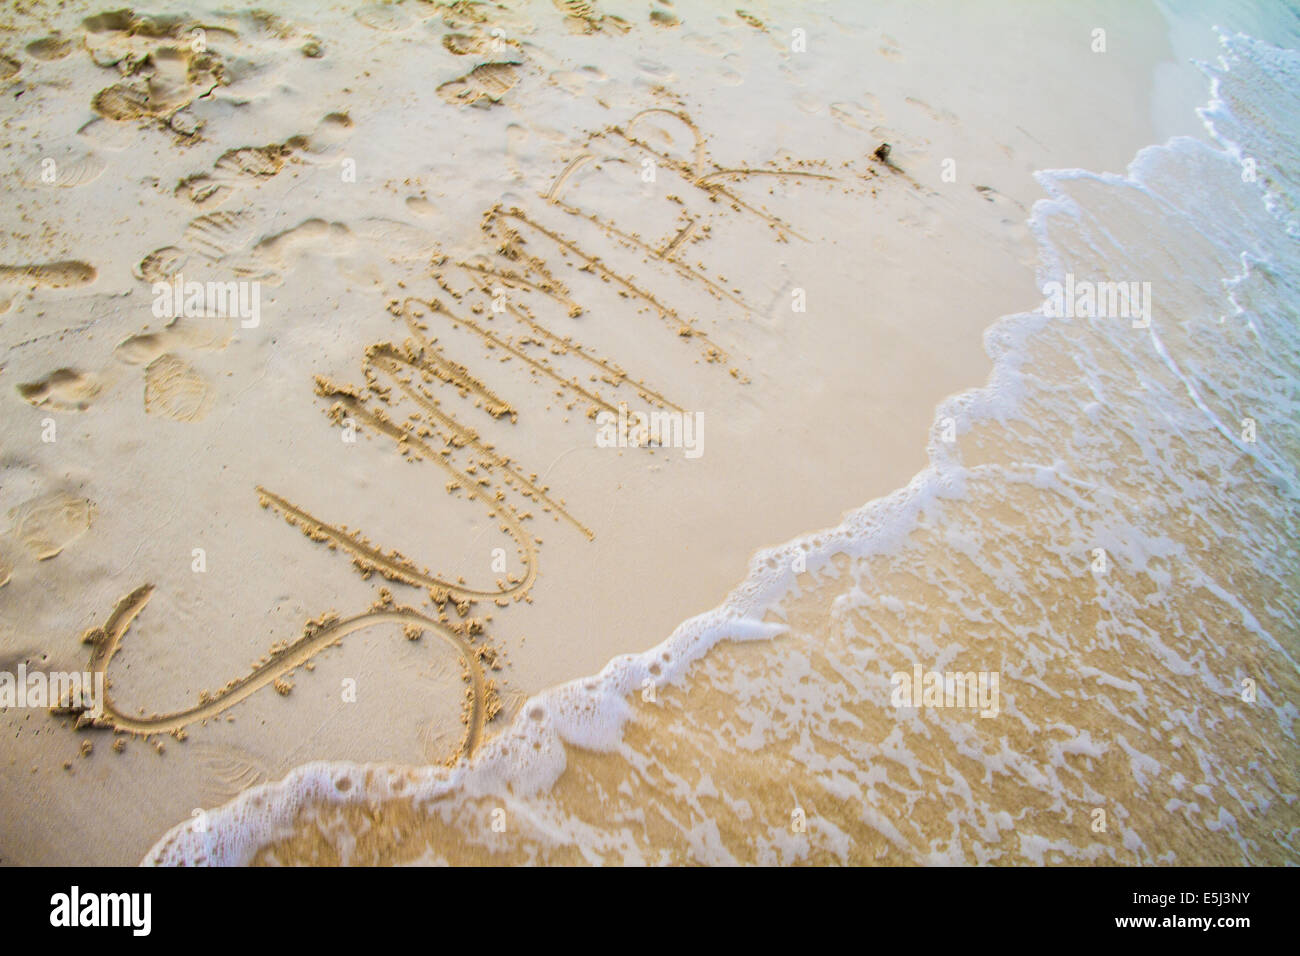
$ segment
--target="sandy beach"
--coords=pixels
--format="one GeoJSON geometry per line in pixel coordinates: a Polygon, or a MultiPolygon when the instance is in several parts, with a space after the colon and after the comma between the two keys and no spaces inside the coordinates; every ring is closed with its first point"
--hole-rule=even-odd
{"type": "Polygon", "coordinates": [[[90,2],[16,4],[0,16],[0,164],[7,172],[0,238],[0,673],[3,768],[0,862],[7,864],[263,863],[1270,864],[1297,862],[1297,477],[1294,112],[1295,23],[1269,5],[853,3],[564,2],[210,5],[167,2],[125,11],[90,2]],[[85,699],[60,699],[53,675],[86,675],[85,699]],[[971,701],[953,704],[950,674],[979,676],[971,701]]]}

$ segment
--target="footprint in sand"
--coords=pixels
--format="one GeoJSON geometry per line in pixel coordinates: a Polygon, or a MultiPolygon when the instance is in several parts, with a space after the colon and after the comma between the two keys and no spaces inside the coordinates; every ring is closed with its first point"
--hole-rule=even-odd
{"type": "MultiPolygon", "coordinates": [[[[281,273],[296,256],[323,254],[334,257],[355,251],[361,254],[346,267],[347,274],[373,278],[372,267],[357,265],[367,259],[384,259],[391,263],[427,261],[438,252],[438,244],[431,233],[418,227],[394,220],[374,218],[362,220],[352,225],[318,219],[308,220],[293,228],[266,238],[257,244],[247,258],[246,268],[261,275],[266,282],[277,283],[283,280],[281,273]]],[[[417,198],[412,210],[419,211],[420,204],[432,211],[432,205],[417,198]]]]}
{"type": "Polygon", "coordinates": [[[16,389],[23,399],[34,406],[64,411],[85,411],[106,385],[98,376],[64,366],[33,382],[19,384],[16,389]]]}
{"type": "Polygon", "coordinates": [[[192,42],[196,30],[201,28],[208,43],[219,33],[234,36],[233,32],[181,16],[146,16],[124,9],[89,17],[82,21],[82,45],[97,66],[116,69],[125,77],[124,81],[99,92],[91,103],[98,113],[113,119],[123,120],[162,114],[186,104],[225,82],[225,64],[206,42],[201,50],[192,42]]]}
{"type": "Polygon", "coordinates": [[[86,499],[62,492],[53,492],[27,501],[9,511],[10,530],[0,538],[0,587],[8,582],[19,558],[24,556],[38,562],[53,558],[85,533],[93,522],[95,511],[93,503],[86,499]]]}
{"type": "Polygon", "coordinates": [[[500,58],[505,54],[508,45],[522,57],[522,46],[520,41],[503,36],[504,28],[494,26],[492,34],[481,32],[473,33],[455,32],[443,35],[441,43],[447,51],[457,56],[475,55],[482,57],[500,58]]]}
{"type": "Polygon", "coordinates": [[[143,333],[127,338],[114,349],[114,357],[128,365],[147,366],[166,354],[182,348],[198,350],[217,350],[225,348],[233,337],[229,320],[209,318],[176,318],[160,332],[143,333]]]}
{"type": "Polygon", "coordinates": [[[86,285],[96,280],[97,272],[94,267],[82,261],[68,260],[52,263],[20,265],[0,265],[0,313],[6,312],[11,308],[14,298],[23,290],[33,291],[39,288],[66,288],[86,285]]]}
{"type": "Polygon", "coordinates": [[[7,80],[16,75],[21,68],[21,63],[17,60],[4,54],[0,54],[0,81],[7,80]]]}
{"type": "MultiPolygon", "coordinates": [[[[295,229],[263,240],[258,247],[243,255],[238,255],[256,237],[257,220],[247,211],[216,210],[192,219],[178,243],[152,251],[140,261],[135,274],[150,283],[172,279],[198,258],[208,265],[220,263],[240,277],[276,282],[279,274],[265,266],[268,260],[282,264],[285,252],[296,243],[312,238],[318,220],[305,222],[295,229]]],[[[227,151],[216,161],[211,172],[190,176],[179,183],[174,192],[201,207],[219,206],[243,187],[254,186],[278,174],[290,158],[323,165],[338,161],[341,145],[351,134],[354,123],[345,112],[332,112],[323,116],[311,133],[292,136],[284,143],[261,147],[246,147],[227,151]]],[[[347,235],[343,226],[335,238],[347,235]]]]}
{"type": "Polygon", "coordinates": [[[670,67],[658,62],[646,59],[637,60],[636,66],[647,79],[655,83],[666,84],[674,83],[676,76],[670,67]]]}
{"type": "Polygon", "coordinates": [[[550,73],[547,80],[574,96],[583,96],[587,94],[591,83],[604,83],[608,80],[608,76],[596,67],[589,66],[576,70],[557,70],[550,73]]]}
{"type": "Polygon", "coordinates": [[[519,64],[508,62],[493,62],[479,65],[463,76],[446,82],[437,87],[436,92],[445,101],[456,105],[479,106],[490,106],[500,102],[504,95],[519,82],[519,64]]]}
{"type": "Polygon", "coordinates": [[[277,175],[291,159],[320,163],[336,161],[342,142],[351,134],[354,124],[348,113],[332,112],[322,118],[311,133],[295,135],[285,142],[261,147],[242,147],[229,150],[220,156],[210,172],[189,176],[178,183],[174,193],[203,208],[211,208],[222,204],[241,189],[255,186],[277,175]]]}
{"type": "Polygon", "coordinates": [[[211,382],[174,352],[179,349],[214,350],[225,348],[232,338],[230,322],[220,319],[177,318],[161,331],[133,336],[120,343],[114,350],[114,357],[127,365],[144,366],[144,405],[146,413],[182,422],[198,422],[210,412],[215,400],[215,391],[211,382]]]}
{"type": "Polygon", "coordinates": [[[564,23],[571,33],[587,34],[604,30],[620,33],[627,33],[632,25],[620,17],[600,13],[592,0],[553,0],[554,5],[564,16],[564,23]]]}
{"type": "Polygon", "coordinates": [[[341,112],[333,112],[326,115],[320,120],[312,133],[291,137],[285,145],[301,154],[302,158],[309,162],[323,163],[336,161],[343,143],[351,134],[355,124],[348,114],[341,112]]]}
{"type": "Polygon", "coordinates": [[[187,48],[159,47],[149,54],[147,61],[152,66],[149,75],[137,75],[100,90],[91,100],[92,109],[106,119],[122,122],[149,117],[161,117],[180,110],[221,84],[224,76],[222,66],[209,54],[195,54],[187,48]]]}
{"type": "MultiPolygon", "coordinates": [[[[175,193],[204,209],[220,205],[242,188],[254,186],[278,174],[291,157],[310,163],[323,165],[338,161],[342,144],[351,134],[354,124],[346,113],[332,112],[322,118],[311,133],[292,136],[284,144],[228,150],[216,161],[211,172],[191,176],[178,183],[175,193]]],[[[273,280],[276,276],[266,273],[256,264],[231,258],[251,241],[256,231],[256,222],[248,212],[216,210],[191,220],[178,244],[160,248],[148,254],[138,265],[136,274],[150,283],[169,279],[181,272],[194,254],[211,263],[225,262],[238,276],[273,280]]]]}
{"type": "Polygon", "coordinates": [[[409,196],[405,201],[405,206],[418,216],[426,217],[434,215],[438,209],[424,196],[409,196]]]}
{"type": "MultiPolygon", "coordinates": [[[[159,333],[145,333],[127,338],[116,347],[113,355],[123,364],[133,366],[148,366],[166,354],[184,348],[199,350],[224,348],[231,339],[232,331],[227,320],[177,318],[159,333]]],[[[38,380],[17,385],[17,391],[23,399],[34,406],[61,411],[84,411],[120,377],[120,367],[111,366],[97,373],[87,372],[72,368],[59,368],[38,380]]],[[[184,408],[187,404],[179,399],[161,402],[159,409],[170,407],[184,408]]],[[[165,364],[155,371],[155,377],[162,378],[167,369],[165,364]]],[[[165,390],[172,386],[158,385],[165,390]]],[[[181,420],[197,420],[192,417],[181,420]]]]}
{"type": "Polygon", "coordinates": [[[201,208],[208,208],[222,204],[241,188],[255,185],[278,174],[287,162],[292,151],[287,145],[273,144],[263,147],[242,147],[227,151],[216,162],[211,172],[188,177],[179,183],[175,192],[201,208]]]}
{"type": "Polygon", "coordinates": [[[182,422],[196,422],[205,417],[214,403],[214,390],[209,381],[188,364],[174,354],[166,353],[153,361],[146,367],[144,401],[146,413],[182,422]]]}
{"type": "Polygon", "coordinates": [[[42,61],[53,61],[62,59],[68,56],[72,50],[72,41],[55,34],[28,43],[24,51],[34,59],[42,61]]]}
{"type": "Polygon", "coordinates": [[[179,35],[186,21],[181,16],[151,15],[140,15],[129,9],[120,9],[88,17],[82,21],[82,29],[93,35],[154,38],[174,37],[179,35]]]}
{"type": "Polygon", "coordinates": [[[97,116],[78,129],[77,134],[97,149],[119,153],[137,143],[137,132],[123,124],[118,124],[97,116]]]}
{"type": "Polygon", "coordinates": [[[194,272],[196,264],[209,269],[220,264],[242,278],[254,277],[255,270],[248,269],[235,254],[244,248],[255,235],[255,221],[253,216],[246,212],[217,211],[194,218],[187,226],[179,246],[162,247],[150,253],[141,260],[135,271],[139,277],[151,283],[173,279],[188,267],[194,272]]]}
{"type": "Polygon", "coordinates": [[[234,212],[218,211],[195,218],[188,224],[182,238],[182,246],[215,262],[242,248],[252,239],[255,228],[254,218],[248,212],[234,212]]]}
{"type": "Polygon", "coordinates": [[[821,99],[810,93],[805,92],[798,94],[795,98],[795,102],[798,107],[806,113],[815,114],[823,110],[824,104],[821,99]]]}
{"type": "Polygon", "coordinates": [[[739,43],[729,42],[724,46],[724,41],[732,39],[728,37],[712,37],[699,33],[689,33],[680,38],[682,43],[705,55],[721,59],[725,54],[739,52],[739,43]]]}
{"type": "Polygon", "coordinates": [[[253,247],[253,255],[267,259],[277,266],[286,266],[291,254],[303,247],[315,247],[334,253],[345,252],[352,244],[352,234],[348,227],[340,222],[330,222],[317,218],[307,220],[292,228],[262,239],[253,247]]]}
{"type": "Polygon", "coordinates": [[[118,121],[130,120],[150,115],[155,111],[150,103],[148,87],[142,83],[123,83],[107,87],[97,93],[93,99],[91,104],[96,113],[107,119],[118,121]]]}
{"type": "Polygon", "coordinates": [[[354,18],[363,25],[371,29],[383,32],[397,32],[408,28],[413,22],[413,17],[405,7],[387,4],[372,4],[354,11],[354,18]]]}
{"type": "Polygon", "coordinates": [[[148,255],[138,264],[136,275],[151,284],[161,281],[166,281],[182,271],[189,258],[188,253],[174,245],[158,249],[148,255]]]}
{"type": "Polygon", "coordinates": [[[379,252],[394,262],[415,261],[428,257],[438,250],[438,243],[432,234],[423,229],[398,221],[380,218],[370,218],[357,223],[352,231],[362,240],[373,245],[379,252]]]}
{"type": "Polygon", "coordinates": [[[453,55],[460,56],[485,53],[491,42],[484,37],[461,33],[450,33],[444,35],[441,42],[444,48],[453,55]]]}
{"type": "Polygon", "coordinates": [[[255,8],[237,14],[237,18],[245,31],[251,35],[280,40],[287,40],[295,38],[297,31],[292,24],[278,16],[263,9],[255,8]]]}
{"type": "Polygon", "coordinates": [[[54,557],[89,529],[95,514],[94,505],[87,499],[62,492],[54,492],[28,501],[8,512],[12,525],[10,534],[35,560],[47,560],[54,557]]]}
{"type": "Polygon", "coordinates": [[[429,232],[399,221],[377,218],[365,219],[350,227],[343,223],[312,218],[293,228],[262,240],[254,248],[254,254],[269,258],[282,266],[293,252],[315,249],[334,254],[348,252],[357,239],[372,246],[381,254],[395,261],[409,261],[422,258],[432,253],[437,247],[436,239],[429,232]]]}
{"type": "Polygon", "coordinates": [[[92,153],[73,153],[62,157],[46,155],[28,164],[19,175],[24,185],[31,187],[76,188],[93,182],[104,172],[107,163],[92,153]]]}
{"type": "Polygon", "coordinates": [[[656,8],[651,10],[649,14],[649,20],[653,26],[663,28],[676,28],[681,24],[681,20],[676,14],[669,10],[656,8]]]}

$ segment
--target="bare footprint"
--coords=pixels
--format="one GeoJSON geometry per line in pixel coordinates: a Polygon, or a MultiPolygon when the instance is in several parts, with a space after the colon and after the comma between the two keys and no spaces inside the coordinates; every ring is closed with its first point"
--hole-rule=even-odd
{"type": "Polygon", "coordinates": [[[104,384],[97,376],[70,368],[60,368],[34,382],[18,384],[17,390],[21,397],[34,406],[67,411],[85,411],[104,388],[104,384]]]}
{"type": "Polygon", "coordinates": [[[304,158],[310,161],[314,159],[319,160],[334,159],[342,144],[351,134],[354,123],[348,114],[341,112],[331,112],[321,119],[312,133],[291,138],[286,144],[290,148],[301,151],[304,158]]]}
{"type": "Polygon", "coordinates": [[[165,354],[183,348],[202,350],[224,349],[231,341],[232,333],[229,323],[224,320],[183,318],[179,317],[159,332],[143,333],[125,339],[114,349],[114,357],[129,365],[149,365],[165,354]]]}
{"type": "Polygon", "coordinates": [[[25,48],[26,53],[33,58],[42,61],[52,61],[62,59],[68,56],[72,49],[71,41],[56,34],[30,42],[25,48]]]}
{"type": "Polygon", "coordinates": [[[64,288],[85,285],[94,281],[98,274],[94,267],[84,262],[75,260],[66,260],[52,263],[20,265],[0,265],[0,313],[7,312],[19,290],[34,290],[38,288],[64,288]]]}
{"type": "Polygon", "coordinates": [[[428,217],[436,213],[436,208],[426,197],[420,196],[410,196],[405,201],[405,206],[417,215],[428,217]]]}
{"type": "Polygon", "coordinates": [[[371,244],[392,261],[414,261],[432,254],[438,247],[437,241],[432,234],[421,228],[393,220],[373,218],[363,220],[355,226],[354,232],[361,239],[371,244]]]}
{"type": "Polygon", "coordinates": [[[278,265],[284,265],[292,252],[305,245],[323,246],[334,252],[342,251],[351,244],[351,232],[346,225],[340,222],[330,222],[317,218],[307,220],[292,228],[263,239],[257,243],[253,250],[254,255],[266,257],[278,265]]]}

